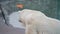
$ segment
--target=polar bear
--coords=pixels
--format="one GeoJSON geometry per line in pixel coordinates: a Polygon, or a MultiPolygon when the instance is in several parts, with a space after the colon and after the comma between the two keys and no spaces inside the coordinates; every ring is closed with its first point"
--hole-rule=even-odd
{"type": "Polygon", "coordinates": [[[57,27],[60,27],[60,21],[56,19],[48,17],[43,13],[39,11],[27,9],[25,9],[23,10],[20,12],[19,11],[20,14],[19,19],[20,23],[21,21],[26,28],[25,33],[26,34],[56,34],[56,30],[57,28],[60,29],[60,28],[57,27]]]}

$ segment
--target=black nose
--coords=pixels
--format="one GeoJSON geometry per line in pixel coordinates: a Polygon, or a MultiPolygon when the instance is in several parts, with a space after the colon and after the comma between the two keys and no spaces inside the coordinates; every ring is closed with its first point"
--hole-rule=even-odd
{"type": "Polygon", "coordinates": [[[19,22],[22,22],[20,19],[19,22]]]}

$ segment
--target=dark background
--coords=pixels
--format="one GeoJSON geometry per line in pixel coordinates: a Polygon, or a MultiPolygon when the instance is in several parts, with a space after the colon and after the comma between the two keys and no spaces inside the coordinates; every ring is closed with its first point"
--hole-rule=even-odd
{"type": "Polygon", "coordinates": [[[9,14],[12,12],[14,12],[22,9],[17,8],[16,5],[17,4],[23,4],[24,6],[23,10],[24,9],[32,9],[41,11],[47,15],[48,16],[53,18],[60,19],[60,11],[58,11],[59,9],[58,4],[59,6],[59,1],[57,0],[0,0],[0,4],[1,3],[3,7],[8,13],[9,14]]]}

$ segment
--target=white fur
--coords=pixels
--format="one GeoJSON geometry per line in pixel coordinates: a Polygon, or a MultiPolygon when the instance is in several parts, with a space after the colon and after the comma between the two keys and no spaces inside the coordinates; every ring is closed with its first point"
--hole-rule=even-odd
{"type": "Polygon", "coordinates": [[[39,11],[33,10],[25,9],[21,11],[20,14],[20,19],[22,22],[26,27],[26,32],[25,30],[26,33],[24,34],[56,34],[56,30],[59,25],[60,27],[60,21],[56,19],[48,17],[46,15],[39,11]]]}

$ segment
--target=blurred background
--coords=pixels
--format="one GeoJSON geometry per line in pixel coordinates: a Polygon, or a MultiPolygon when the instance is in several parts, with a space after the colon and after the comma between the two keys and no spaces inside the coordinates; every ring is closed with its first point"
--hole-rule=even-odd
{"type": "MultiPolygon", "coordinates": [[[[37,10],[43,12],[45,15],[47,15],[48,17],[51,17],[60,20],[60,10],[59,9],[60,9],[60,0],[0,0],[0,32],[2,34],[3,33],[3,34],[6,33],[6,34],[9,34],[10,31],[10,34],[16,34],[16,32],[19,32],[18,34],[20,34],[21,32],[20,32],[21,30],[19,31],[19,29],[16,28],[17,29],[14,28],[9,24],[9,20],[10,18],[9,17],[10,16],[12,18],[12,16],[16,15],[17,16],[16,14],[19,14],[17,12],[23,10],[23,9],[33,9],[33,10],[37,10]],[[22,4],[23,5],[23,8],[19,8],[17,7],[17,4],[22,4]],[[14,13],[13,15],[11,16],[12,13],[14,13]],[[13,32],[11,32],[13,30],[13,32]],[[9,25],[7,26],[7,25],[9,25]],[[13,33],[13,32],[15,32],[13,33]],[[14,12],[15,12],[15,13],[14,12]],[[7,30],[8,29],[8,30],[7,30]],[[14,29],[15,29],[15,30],[14,29]],[[6,30],[6,31],[5,30],[6,30]],[[4,33],[3,33],[4,32],[4,33]],[[8,33],[7,32],[8,32],[8,33]]],[[[24,30],[21,31],[24,32],[24,30]]],[[[24,34],[24,33],[21,33],[24,34]]],[[[14,18],[14,17],[13,17],[14,18]]]]}
{"type": "Polygon", "coordinates": [[[60,18],[60,11],[58,11],[59,6],[58,8],[59,5],[59,1],[57,0],[0,0],[0,4],[1,3],[3,7],[8,13],[9,14],[12,12],[18,11],[24,9],[32,9],[41,11],[47,15],[48,16],[53,18],[60,19],[59,16],[60,18]],[[23,4],[25,6],[21,9],[16,7],[17,4],[23,4]]]}

